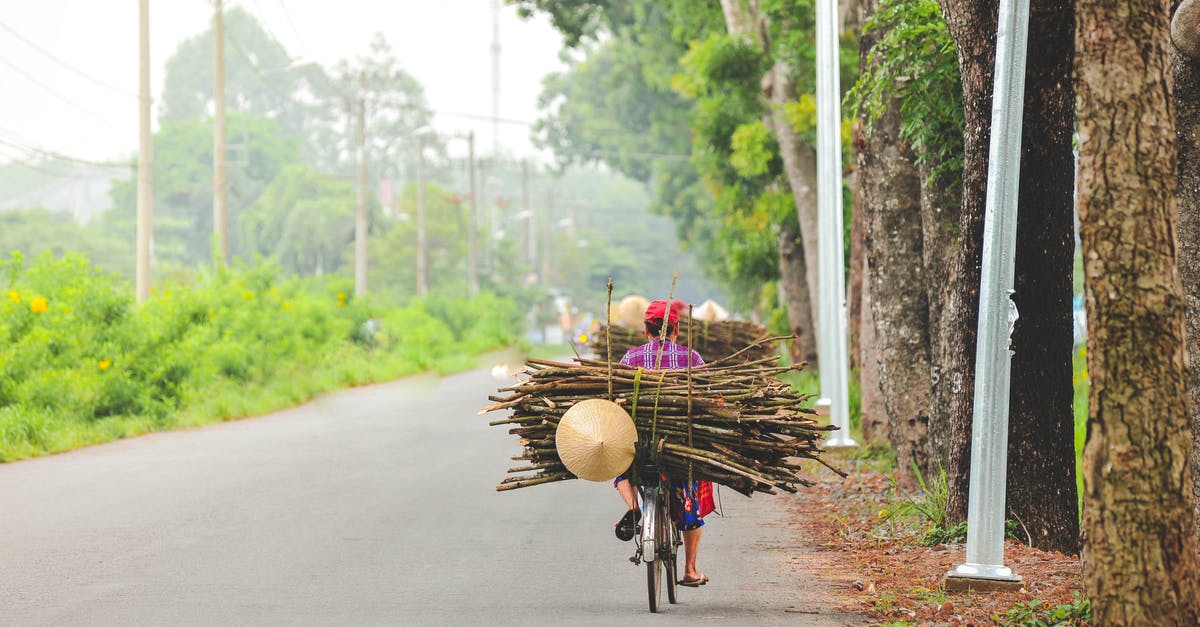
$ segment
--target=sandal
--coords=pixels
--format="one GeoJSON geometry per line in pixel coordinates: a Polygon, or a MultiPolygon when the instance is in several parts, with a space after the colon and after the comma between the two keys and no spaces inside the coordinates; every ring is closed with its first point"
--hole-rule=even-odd
{"type": "Polygon", "coordinates": [[[677,582],[678,585],[689,587],[698,587],[706,584],[710,579],[706,576],[702,574],[699,578],[688,580],[690,579],[682,579],[677,582]]]}
{"type": "Polygon", "coordinates": [[[617,524],[615,531],[616,537],[622,541],[627,541],[632,539],[636,533],[636,527],[641,517],[640,509],[634,508],[627,511],[617,524]]]}

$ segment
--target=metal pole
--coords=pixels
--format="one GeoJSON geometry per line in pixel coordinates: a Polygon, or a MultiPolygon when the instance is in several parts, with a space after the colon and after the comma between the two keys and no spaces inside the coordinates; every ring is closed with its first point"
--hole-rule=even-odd
{"type": "Polygon", "coordinates": [[[492,42],[491,46],[492,76],[492,158],[499,158],[499,109],[500,87],[500,54],[501,50],[500,39],[500,26],[501,0],[492,0],[492,42]]]}
{"type": "Polygon", "coordinates": [[[826,446],[858,446],[850,435],[847,373],[848,367],[846,330],[843,228],[840,98],[838,51],[838,16],[836,0],[816,0],[817,70],[818,201],[819,261],[819,343],[821,398],[817,403],[829,405],[831,423],[839,430],[826,442],[826,446]]]}
{"type": "Polygon", "coordinates": [[[425,196],[425,180],[423,146],[423,135],[417,135],[417,218],[416,267],[417,295],[425,295],[428,291],[428,282],[426,256],[426,230],[425,219],[426,215],[425,196]]]}
{"type": "Polygon", "coordinates": [[[468,286],[469,294],[475,296],[480,290],[478,271],[479,258],[477,237],[478,223],[477,187],[474,143],[475,137],[474,132],[470,131],[467,136],[468,146],[468,158],[470,193],[468,237],[468,286]]]}
{"type": "Polygon", "coordinates": [[[224,58],[223,15],[222,0],[214,0],[214,29],[215,43],[214,73],[215,77],[214,92],[213,178],[213,226],[216,243],[215,260],[218,266],[228,263],[229,254],[227,218],[226,135],[225,70],[224,58]]]}
{"type": "Polygon", "coordinates": [[[144,302],[149,296],[149,289],[152,282],[151,250],[152,244],[153,182],[153,157],[150,115],[151,95],[150,78],[149,17],[149,0],[139,0],[139,137],[136,242],[136,297],[138,302],[144,302]]]}
{"type": "Polygon", "coordinates": [[[1003,553],[1010,373],[1009,324],[1015,311],[1009,298],[1013,292],[1025,70],[1029,7],[1028,0],[1000,0],[999,11],[980,290],[969,490],[966,561],[947,574],[948,586],[954,578],[979,579],[1003,582],[1021,582],[1021,578],[1003,565],[1003,553]]]}
{"type": "Polygon", "coordinates": [[[366,201],[366,182],[365,127],[365,71],[360,70],[358,81],[358,110],[357,133],[357,196],[355,226],[355,296],[363,295],[367,292],[368,248],[367,244],[368,228],[368,215],[366,201]]]}

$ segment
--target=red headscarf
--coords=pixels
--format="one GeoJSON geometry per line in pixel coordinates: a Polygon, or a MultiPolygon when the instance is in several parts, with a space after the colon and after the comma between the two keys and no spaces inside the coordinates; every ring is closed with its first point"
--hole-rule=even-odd
{"type": "Polygon", "coordinates": [[[686,304],[680,300],[675,300],[670,303],[669,308],[666,300],[654,300],[647,308],[644,319],[648,322],[656,322],[660,323],[666,317],[667,325],[672,326],[678,323],[680,312],[686,304]]]}

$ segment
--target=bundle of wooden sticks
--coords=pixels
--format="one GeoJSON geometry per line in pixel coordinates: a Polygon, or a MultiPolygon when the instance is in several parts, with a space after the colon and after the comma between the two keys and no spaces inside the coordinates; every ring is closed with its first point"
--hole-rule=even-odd
{"type": "Polygon", "coordinates": [[[502,491],[576,478],[560,461],[555,444],[556,427],[567,409],[581,400],[608,397],[631,414],[638,432],[638,457],[630,468],[634,472],[649,461],[666,467],[671,477],[710,480],[747,495],[757,492],[793,491],[811,483],[799,474],[802,459],[812,459],[831,468],[819,455],[824,432],[836,429],[813,421],[814,412],[806,407],[811,397],[798,394],[776,376],[800,366],[781,367],[774,356],[745,363],[736,358],[689,370],[641,370],[602,361],[578,359],[572,364],[530,359],[523,374],[525,380],[488,398],[495,402],[479,413],[512,409],[512,416],[489,423],[510,426],[510,433],[520,436],[524,454],[513,458],[528,463],[512,468],[497,489],[502,491]]]}

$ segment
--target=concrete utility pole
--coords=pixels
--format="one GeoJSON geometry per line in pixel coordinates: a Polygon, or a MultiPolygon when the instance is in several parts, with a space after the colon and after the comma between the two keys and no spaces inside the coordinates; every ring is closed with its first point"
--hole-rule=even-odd
{"type": "Polygon", "coordinates": [[[368,217],[366,201],[366,181],[367,177],[365,147],[365,71],[360,70],[358,81],[357,161],[357,198],[355,228],[355,293],[358,297],[367,293],[368,249],[367,245],[368,225],[368,217]]]}
{"type": "Polygon", "coordinates": [[[551,286],[552,262],[552,234],[554,226],[554,200],[553,191],[547,191],[544,196],[544,206],[542,215],[541,234],[541,264],[542,268],[541,275],[543,285],[551,286]]]}
{"type": "Polygon", "coordinates": [[[475,154],[475,136],[473,131],[469,131],[467,135],[468,147],[468,161],[470,192],[469,197],[468,244],[467,276],[469,293],[472,296],[476,295],[480,289],[478,273],[479,258],[477,237],[478,227],[478,211],[475,154]]]}
{"type": "Polygon", "coordinates": [[[152,222],[153,201],[152,140],[150,118],[151,91],[150,81],[149,0],[139,0],[139,144],[138,167],[136,244],[136,297],[138,302],[144,302],[149,296],[149,290],[152,282],[151,269],[152,222]]]}
{"type": "Polygon", "coordinates": [[[213,179],[213,227],[216,240],[216,261],[218,265],[228,264],[229,258],[227,211],[226,141],[225,65],[224,60],[223,13],[223,0],[214,0],[214,31],[215,41],[214,74],[215,78],[214,91],[213,179]]]}
{"type": "Polygon", "coordinates": [[[981,272],[967,526],[966,561],[947,574],[947,589],[986,588],[1015,588],[1021,586],[1021,577],[1004,565],[1003,556],[1011,355],[1009,343],[1016,312],[1010,297],[1014,287],[1016,237],[1029,7],[1028,0],[1000,0],[999,10],[981,272]]]}
{"type": "Polygon", "coordinates": [[[836,0],[816,0],[818,189],[819,273],[819,324],[818,351],[820,359],[820,405],[829,405],[831,423],[838,427],[837,433],[826,442],[826,446],[858,446],[850,435],[848,393],[848,371],[843,250],[841,129],[838,47],[838,16],[836,0]]]}
{"type": "Polygon", "coordinates": [[[492,155],[494,159],[499,156],[499,109],[500,87],[500,26],[501,0],[492,0],[492,25],[493,29],[491,49],[492,65],[492,155]]]}
{"type": "Polygon", "coordinates": [[[525,253],[527,262],[531,266],[531,271],[536,272],[537,268],[537,250],[536,215],[531,206],[529,190],[529,178],[528,163],[527,159],[522,159],[522,181],[521,185],[522,201],[522,211],[526,216],[527,247],[525,253]]]}
{"type": "Polygon", "coordinates": [[[416,138],[417,144],[417,216],[416,269],[417,295],[427,294],[429,287],[426,248],[426,229],[425,220],[426,216],[425,195],[424,148],[424,134],[418,134],[416,138]]]}

